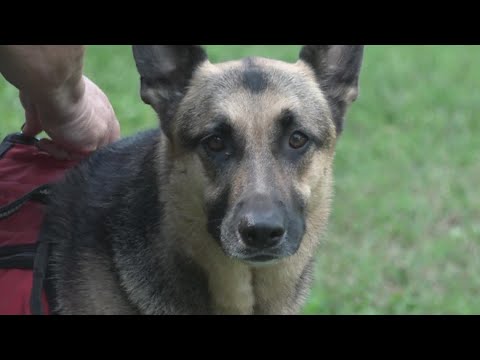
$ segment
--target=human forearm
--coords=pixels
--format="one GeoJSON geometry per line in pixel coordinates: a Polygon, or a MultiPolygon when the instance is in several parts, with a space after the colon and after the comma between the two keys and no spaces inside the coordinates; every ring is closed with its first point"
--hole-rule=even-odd
{"type": "Polygon", "coordinates": [[[0,48],[0,71],[6,79],[21,91],[26,93],[30,97],[36,100],[42,100],[49,99],[52,93],[58,93],[68,91],[71,95],[81,96],[82,86],[83,59],[85,51],[85,46],[81,45],[2,45],[0,48]]]}

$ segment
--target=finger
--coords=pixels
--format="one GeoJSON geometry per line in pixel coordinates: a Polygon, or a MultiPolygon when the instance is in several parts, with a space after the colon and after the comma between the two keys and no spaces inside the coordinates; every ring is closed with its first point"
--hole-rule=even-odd
{"type": "Polygon", "coordinates": [[[26,120],[24,126],[22,130],[23,134],[27,136],[33,137],[37,135],[42,131],[42,127],[36,116],[26,112],[25,115],[26,120]]]}
{"type": "Polygon", "coordinates": [[[53,141],[47,138],[43,138],[38,141],[37,145],[39,149],[48,153],[52,156],[58,160],[81,160],[88,156],[92,151],[70,151],[57,144],[53,141]]]}
{"type": "Polygon", "coordinates": [[[25,111],[25,123],[21,131],[27,136],[33,137],[40,133],[43,130],[37,114],[36,108],[26,95],[22,92],[20,92],[19,97],[20,97],[20,101],[25,111]]]}
{"type": "Polygon", "coordinates": [[[43,138],[44,139],[40,139],[37,143],[37,147],[41,150],[46,152],[55,158],[59,160],[65,160],[70,159],[70,153],[65,150],[61,147],[49,139],[43,138]]]}

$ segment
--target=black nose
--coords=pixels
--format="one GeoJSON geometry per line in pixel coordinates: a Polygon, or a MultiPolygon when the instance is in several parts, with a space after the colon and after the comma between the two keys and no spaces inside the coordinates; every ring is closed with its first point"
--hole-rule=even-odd
{"type": "Polygon", "coordinates": [[[284,228],[281,224],[266,222],[256,222],[251,224],[247,221],[242,221],[239,226],[239,232],[242,238],[242,241],[247,245],[251,247],[260,248],[265,248],[272,247],[278,244],[282,239],[285,232],[284,228]]]}
{"type": "Polygon", "coordinates": [[[257,248],[267,248],[276,246],[281,242],[285,234],[284,219],[283,212],[281,208],[272,203],[255,201],[250,201],[245,204],[240,214],[240,220],[238,228],[239,233],[244,244],[250,247],[257,248]]]}

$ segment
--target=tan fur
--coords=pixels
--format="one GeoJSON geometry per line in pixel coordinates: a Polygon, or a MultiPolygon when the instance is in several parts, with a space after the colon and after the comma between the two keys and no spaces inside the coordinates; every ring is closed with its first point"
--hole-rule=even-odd
{"type": "MultiPolygon", "coordinates": [[[[203,169],[199,161],[191,155],[181,161],[176,162],[171,172],[171,177],[165,192],[165,198],[160,200],[165,201],[165,236],[175,236],[179,246],[207,273],[210,291],[213,301],[213,311],[218,314],[252,314],[254,303],[253,293],[251,287],[251,273],[248,266],[236,260],[227,258],[218,245],[206,230],[206,218],[203,207],[203,192],[206,185],[206,178],[203,174],[203,169]]],[[[164,154],[167,150],[165,145],[160,151],[164,154]]]]}
{"type": "MultiPolygon", "coordinates": [[[[236,127],[252,138],[264,135],[271,127],[272,123],[284,108],[302,106],[304,99],[298,97],[293,93],[285,93],[285,89],[271,88],[260,94],[252,94],[245,89],[235,87],[233,91],[220,94],[215,104],[215,108],[211,109],[212,115],[218,112],[226,114],[236,127]]],[[[290,64],[279,61],[260,58],[256,60],[259,64],[283,71],[297,77],[301,77],[309,91],[310,101],[317,103],[320,108],[328,109],[326,100],[318,86],[313,71],[301,61],[294,64],[290,64]]],[[[190,86],[190,90],[183,100],[183,104],[194,103],[205,92],[204,85],[210,77],[242,65],[238,60],[214,65],[207,61],[198,68],[190,86]]],[[[211,121],[211,117],[206,116],[197,118],[195,124],[190,125],[201,129],[211,121]]],[[[326,118],[329,112],[325,111],[326,118]]],[[[182,107],[178,111],[182,113],[182,107]]]]}
{"type": "Polygon", "coordinates": [[[59,302],[57,311],[61,310],[63,314],[70,314],[69,309],[77,309],[75,314],[88,314],[92,315],[97,314],[108,314],[113,315],[121,313],[135,315],[133,309],[124,296],[114,273],[109,270],[111,268],[110,259],[91,254],[85,255],[80,263],[81,273],[79,277],[80,281],[75,284],[75,292],[89,298],[82,298],[81,302],[82,306],[75,306],[75,297],[61,296],[57,299],[70,299],[70,302],[66,303],[59,302]]]}
{"type": "MultiPolygon", "coordinates": [[[[298,280],[314,253],[328,219],[332,186],[331,175],[334,141],[327,151],[316,154],[311,161],[309,170],[296,183],[297,190],[308,200],[307,230],[300,248],[296,254],[273,265],[264,267],[253,267],[234,259],[227,257],[206,229],[207,218],[203,207],[204,193],[209,191],[209,184],[201,162],[195,154],[180,155],[174,154],[175,162],[168,184],[164,192],[165,212],[165,236],[177,236],[176,240],[183,249],[207,274],[214,313],[221,314],[253,314],[255,308],[258,313],[271,314],[292,314],[297,313],[307,294],[302,292],[299,299],[294,299],[298,280]]],[[[237,91],[227,94],[218,105],[221,109],[216,109],[227,115],[235,128],[243,132],[250,141],[247,145],[257,149],[265,148],[264,142],[269,138],[273,121],[277,119],[283,108],[299,106],[302,100],[292,96],[288,97],[275,89],[268,89],[263,93],[255,96],[240,87],[237,91]]],[[[326,102],[315,82],[312,71],[306,67],[301,62],[294,65],[271,61],[274,66],[307,76],[311,79],[312,93],[317,94],[317,101],[326,108],[326,102]]],[[[207,63],[199,69],[197,77],[192,81],[191,91],[187,96],[185,102],[197,96],[196,84],[208,77],[238,63],[230,62],[217,67],[207,63]]],[[[248,177],[244,170],[239,170],[234,178],[231,203],[239,195],[248,177]]],[[[169,145],[165,145],[160,151],[162,157],[167,156],[169,145]]],[[[333,123],[326,117],[330,134],[334,135],[333,123]]],[[[262,167],[262,154],[258,152],[257,166],[262,167]]],[[[261,192],[261,186],[268,186],[268,183],[258,183],[255,188],[261,192]]],[[[207,118],[197,118],[199,127],[203,126],[202,120],[208,122],[207,118]]]]}
{"type": "Polygon", "coordinates": [[[331,169],[333,154],[325,158],[320,156],[313,162],[307,177],[302,185],[307,193],[311,193],[307,214],[307,229],[300,247],[296,254],[272,266],[255,269],[256,298],[263,312],[273,314],[296,314],[308,295],[306,291],[301,292],[299,299],[290,299],[291,295],[296,293],[294,289],[300,276],[308,263],[315,254],[322,235],[326,228],[330,211],[331,200],[333,193],[333,183],[331,169]],[[308,184],[309,180],[314,184],[312,189],[308,184]],[[328,169],[326,174],[321,170],[328,169]]]}
{"type": "Polygon", "coordinates": [[[165,234],[176,234],[180,245],[207,273],[210,291],[213,301],[214,312],[218,314],[253,314],[254,306],[266,314],[296,314],[307,294],[296,301],[290,297],[296,292],[295,287],[301,273],[315,252],[329,216],[332,184],[331,175],[331,157],[326,159],[319,156],[309,175],[313,177],[317,174],[324,174],[323,169],[327,166],[327,176],[323,175],[321,180],[311,191],[307,223],[307,230],[300,248],[296,254],[272,266],[255,268],[227,257],[207,231],[206,226],[206,216],[202,208],[201,192],[207,178],[201,175],[203,171],[199,162],[191,158],[177,166],[172,172],[172,179],[166,192],[167,196],[165,222],[169,226],[165,230],[165,234]]]}

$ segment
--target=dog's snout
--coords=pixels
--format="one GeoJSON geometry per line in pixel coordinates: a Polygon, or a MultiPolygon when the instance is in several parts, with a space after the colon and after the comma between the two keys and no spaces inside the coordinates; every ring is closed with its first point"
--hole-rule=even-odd
{"type": "Polygon", "coordinates": [[[286,231],[285,226],[285,216],[282,208],[270,201],[260,198],[246,201],[239,215],[238,231],[242,241],[248,247],[260,249],[274,247],[280,243],[284,237],[286,231]]]}

